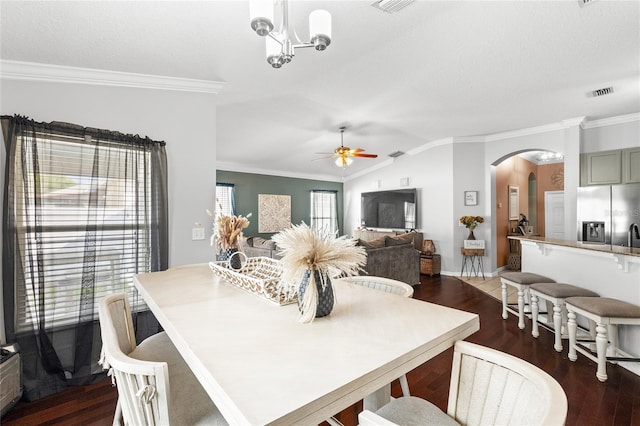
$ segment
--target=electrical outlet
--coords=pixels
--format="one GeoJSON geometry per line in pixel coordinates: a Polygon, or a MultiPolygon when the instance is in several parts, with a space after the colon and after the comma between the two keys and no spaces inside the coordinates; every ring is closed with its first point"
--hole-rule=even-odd
{"type": "Polygon", "coordinates": [[[193,241],[198,240],[204,240],[205,238],[205,233],[204,228],[200,227],[196,228],[192,228],[192,239],[193,241]]]}

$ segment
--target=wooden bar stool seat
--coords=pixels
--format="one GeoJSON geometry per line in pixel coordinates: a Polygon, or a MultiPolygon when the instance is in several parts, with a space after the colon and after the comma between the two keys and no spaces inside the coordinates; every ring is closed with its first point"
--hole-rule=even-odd
{"type": "MultiPolygon", "coordinates": [[[[598,297],[599,295],[593,291],[569,284],[547,282],[549,283],[537,283],[531,284],[529,289],[531,300],[532,326],[532,334],[536,339],[539,335],[538,323],[539,305],[539,299],[543,299],[553,304],[553,313],[552,317],[553,323],[553,329],[555,337],[554,344],[555,351],[561,352],[563,348],[561,340],[569,336],[561,331],[567,323],[567,314],[565,306],[565,299],[572,297],[598,297]]],[[[551,327],[549,323],[551,312],[547,309],[547,327],[551,327]]]]}
{"type": "Polygon", "coordinates": [[[571,361],[577,360],[576,350],[597,363],[596,377],[603,382],[607,380],[606,367],[606,361],[640,361],[640,359],[631,356],[618,348],[618,325],[640,325],[640,306],[612,298],[592,297],[570,297],[565,300],[565,304],[568,314],[569,351],[568,356],[571,361]],[[583,341],[577,341],[577,314],[596,322],[596,334],[595,338],[596,350],[596,356],[585,346],[583,341]]]}
{"type": "Polygon", "coordinates": [[[553,279],[533,273],[527,272],[504,272],[499,276],[501,277],[502,299],[502,318],[507,320],[507,312],[510,312],[518,316],[518,326],[521,330],[525,328],[524,318],[525,310],[525,299],[529,301],[529,288],[532,283],[555,282],[553,279]],[[518,293],[517,310],[513,309],[515,305],[507,303],[507,285],[515,287],[518,293]]]}

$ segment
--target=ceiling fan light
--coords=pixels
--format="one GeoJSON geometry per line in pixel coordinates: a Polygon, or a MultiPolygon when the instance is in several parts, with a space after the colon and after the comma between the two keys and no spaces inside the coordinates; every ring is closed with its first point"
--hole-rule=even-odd
{"type": "Polygon", "coordinates": [[[319,9],[312,12],[309,16],[309,22],[310,40],[314,45],[315,49],[320,51],[325,50],[327,46],[331,43],[331,16],[329,12],[323,9],[319,9]]]}
{"type": "Polygon", "coordinates": [[[265,36],[273,30],[274,12],[273,0],[250,0],[249,4],[250,14],[250,24],[252,29],[260,36],[265,36]]]}
{"type": "Polygon", "coordinates": [[[338,167],[344,167],[352,164],[353,163],[353,159],[349,157],[345,156],[340,156],[336,158],[335,163],[338,167]]]}

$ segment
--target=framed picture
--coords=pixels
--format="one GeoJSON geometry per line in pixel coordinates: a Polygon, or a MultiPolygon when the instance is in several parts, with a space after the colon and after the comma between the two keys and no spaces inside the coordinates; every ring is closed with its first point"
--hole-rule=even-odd
{"type": "Polygon", "coordinates": [[[509,220],[519,220],[519,187],[515,186],[508,186],[509,214],[509,220]]]}
{"type": "Polygon", "coordinates": [[[478,191],[464,191],[464,205],[467,206],[474,206],[478,205],[478,191]]]}
{"type": "Polygon", "coordinates": [[[291,226],[291,195],[286,195],[258,194],[258,233],[274,233],[279,232],[291,226]]]}

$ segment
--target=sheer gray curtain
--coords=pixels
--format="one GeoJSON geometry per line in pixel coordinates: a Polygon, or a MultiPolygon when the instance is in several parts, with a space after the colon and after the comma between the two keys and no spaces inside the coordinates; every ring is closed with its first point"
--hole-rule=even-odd
{"type": "Polygon", "coordinates": [[[87,384],[105,375],[98,363],[101,343],[97,313],[97,302],[108,293],[127,292],[135,315],[137,340],[158,332],[159,326],[133,287],[133,274],[167,269],[168,259],[167,190],[167,167],[164,143],[137,136],[61,123],[39,123],[22,116],[1,116],[6,153],[3,238],[3,298],[7,341],[19,343],[23,364],[24,399],[34,400],[61,390],[71,384],[87,384]]]}

